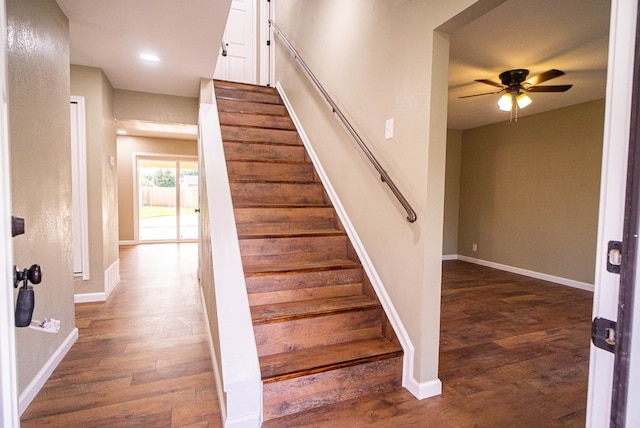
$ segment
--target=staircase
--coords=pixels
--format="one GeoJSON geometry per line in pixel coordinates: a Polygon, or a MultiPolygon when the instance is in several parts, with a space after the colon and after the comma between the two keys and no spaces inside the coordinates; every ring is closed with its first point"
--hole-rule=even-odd
{"type": "Polygon", "coordinates": [[[277,92],[272,88],[219,81],[214,83],[241,252],[263,380],[264,421],[372,393],[389,391],[401,386],[402,350],[328,198],[290,118],[277,92]]]}

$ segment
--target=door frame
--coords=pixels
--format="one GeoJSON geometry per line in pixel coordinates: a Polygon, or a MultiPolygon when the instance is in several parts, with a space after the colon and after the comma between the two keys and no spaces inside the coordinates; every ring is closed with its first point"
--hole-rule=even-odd
{"type": "MultiPolygon", "coordinates": [[[[597,247],[594,288],[593,316],[613,320],[617,320],[619,280],[618,275],[606,271],[607,247],[609,241],[621,241],[623,232],[624,210],[631,108],[631,98],[635,49],[637,2],[625,0],[612,0],[611,9],[605,118],[597,247]]],[[[614,355],[591,344],[586,423],[586,427],[596,427],[609,426],[611,407],[614,363],[614,355]]]]}
{"type": "MultiPolygon", "coordinates": [[[[170,240],[149,240],[141,241],[139,233],[140,229],[139,218],[139,206],[140,202],[138,160],[140,158],[154,158],[168,160],[173,160],[177,161],[182,160],[188,160],[195,161],[200,166],[198,161],[199,157],[198,155],[180,155],[157,153],[151,153],[133,152],[133,197],[134,233],[134,240],[136,244],[173,243],[198,242],[199,238],[193,239],[179,239],[178,235],[180,231],[180,225],[178,220],[176,235],[176,239],[170,240]]],[[[178,186],[177,178],[176,176],[176,186],[178,186]]],[[[178,198],[179,196],[179,189],[177,189],[178,198]]],[[[197,190],[200,194],[200,189],[197,190]]]]}
{"type": "Polygon", "coordinates": [[[6,47],[6,16],[5,1],[1,0],[0,7],[0,83],[2,96],[0,110],[0,238],[3,242],[0,246],[0,271],[4,273],[4,285],[0,294],[0,399],[2,403],[0,410],[0,425],[18,427],[19,421],[16,362],[15,350],[14,303],[14,289],[9,285],[13,283],[13,252],[11,228],[11,182],[9,154],[7,78],[6,47]]]}

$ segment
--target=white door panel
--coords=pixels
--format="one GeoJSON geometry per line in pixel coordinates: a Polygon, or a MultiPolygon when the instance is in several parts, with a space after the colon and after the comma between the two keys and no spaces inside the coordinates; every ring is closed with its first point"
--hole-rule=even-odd
{"type": "Polygon", "coordinates": [[[223,56],[220,52],[214,77],[217,79],[256,84],[256,78],[256,31],[255,0],[233,0],[226,27],[223,40],[227,50],[227,55],[223,56]]]}

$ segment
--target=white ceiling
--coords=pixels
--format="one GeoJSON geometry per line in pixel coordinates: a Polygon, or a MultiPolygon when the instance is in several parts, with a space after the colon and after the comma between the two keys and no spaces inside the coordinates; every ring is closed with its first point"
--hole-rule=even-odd
{"type": "Polygon", "coordinates": [[[540,85],[573,84],[572,88],[563,93],[530,93],[533,103],[525,109],[518,112],[519,117],[606,97],[605,96],[610,7],[610,0],[509,0],[452,34],[450,40],[448,128],[464,130],[491,123],[509,120],[509,114],[497,109],[498,94],[462,99],[458,97],[500,90],[485,84],[474,82],[475,79],[487,79],[500,82],[498,76],[502,71],[521,68],[528,69],[531,77],[553,68],[562,70],[567,74],[545,82],[540,85]]]}
{"type": "Polygon", "coordinates": [[[230,1],[216,0],[57,0],[58,4],[69,19],[70,47],[70,59],[72,64],[100,67],[115,88],[145,92],[180,96],[197,97],[201,78],[212,78],[228,11],[230,1]],[[155,53],[162,60],[158,63],[149,63],[140,59],[139,55],[146,51],[155,53]]]}
{"type": "MultiPolygon", "coordinates": [[[[552,68],[563,70],[567,74],[542,84],[574,84],[566,93],[532,93],[533,104],[520,112],[522,116],[605,97],[610,0],[509,0],[452,34],[450,50],[448,124],[451,129],[468,129],[486,124],[509,120],[509,115],[496,108],[497,94],[459,100],[460,96],[493,91],[493,87],[473,81],[478,78],[498,81],[498,74],[503,71],[518,68],[530,69],[530,77],[552,68]]],[[[70,57],[73,64],[102,68],[115,88],[170,95],[197,97],[200,77],[212,78],[230,0],[89,0],[56,0],[70,21],[70,57]],[[156,53],[162,60],[156,65],[139,60],[139,53],[147,50],[156,53]]]]}

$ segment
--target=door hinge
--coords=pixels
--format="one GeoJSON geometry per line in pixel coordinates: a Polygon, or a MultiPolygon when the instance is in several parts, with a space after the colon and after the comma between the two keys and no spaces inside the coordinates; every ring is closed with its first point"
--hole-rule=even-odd
{"type": "Polygon", "coordinates": [[[603,318],[595,317],[592,323],[592,331],[591,336],[593,344],[598,348],[606,350],[615,354],[616,342],[616,322],[603,318]]]}
{"type": "Polygon", "coordinates": [[[609,241],[608,245],[607,260],[607,271],[613,273],[619,274],[621,269],[622,259],[622,242],[618,241],[609,241]]]}
{"type": "Polygon", "coordinates": [[[272,41],[268,40],[266,42],[267,46],[270,46],[271,42],[272,41]]]}

